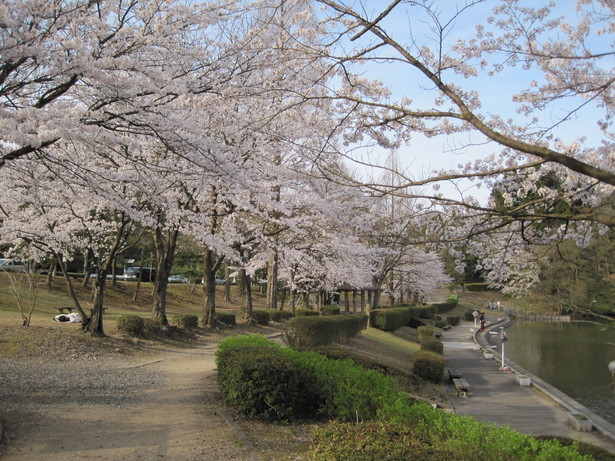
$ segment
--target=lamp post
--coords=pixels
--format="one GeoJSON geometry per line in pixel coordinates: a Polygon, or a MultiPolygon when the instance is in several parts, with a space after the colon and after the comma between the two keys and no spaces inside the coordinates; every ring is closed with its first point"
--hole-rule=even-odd
{"type": "Polygon", "coordinates": [[[615,360],[613,361],[612,361],[608,364],[608,368],[612,375],[613,381],[612,385],[614,388],[614,392],[615,390],[615,360]]]}
{"type": "Polygon", "coordinates": [[[508,371],[509,369],[505,364],[505,345],[508,339],[507,334],[504,330],[505,329],[501,328],[499,333],[501,345],[502,365],[499,370],[508,371]]]}
{"type": "Polygon", "coordinates": [[[476,309],[472,314],[474,318],[474,330],[478,329],[477,328],[477,321],[480,314],[479,313],[476,309]]]}

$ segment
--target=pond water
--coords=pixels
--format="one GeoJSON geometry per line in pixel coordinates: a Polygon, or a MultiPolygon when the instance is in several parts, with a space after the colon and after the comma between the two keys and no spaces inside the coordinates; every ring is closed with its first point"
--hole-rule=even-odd
{"type": "Polygon", "coordinates": [[[609,363],[615,360],[615,328],[607,329],[602,325],[586,322],[556,323],[519,321],[506,329],[508,337],[505,349],[505,359],[509,359],[563,392],[606,420],[615,424],[615,388],[614,379],[608,368],[609,363]]]}

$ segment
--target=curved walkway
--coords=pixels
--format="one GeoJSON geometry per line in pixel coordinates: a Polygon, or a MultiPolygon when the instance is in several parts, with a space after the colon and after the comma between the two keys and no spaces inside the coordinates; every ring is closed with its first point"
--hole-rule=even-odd
{"type": "Polygon", "coordinates": [[[446,367],[460,370],[471,388],[468,397],[458,397],[452,384],[447,385],[447,392],[457,414],[472,416],[479,420],[493,423],[500,426],[507,426],[520,432],[537,436],[542,435],[560,436],[583,441],[603,448],[615,453],[615,425],[608,423],[559,391],[531,375],[532,387],[523,387],[516,383],[516,373],[528,375],[524,370],[507,360],[506,365],[511,369],[502,371],[498,353],[490,349],[484,336],[490,328],[499,328],[505,319],[496,317],[499,313],[486,313],[487,326],[486,332],[474,334],[474,322],[463,321],[458,325],[443,333],[444,353],[446,367]],[[568,412],[573,409],[583,413],[592,421],[595,429],[590,432],[578,432],[567,423],[568,412]],[[484,351],[494,352],[495,359],[487,359],[482,356],[484,351]]]}

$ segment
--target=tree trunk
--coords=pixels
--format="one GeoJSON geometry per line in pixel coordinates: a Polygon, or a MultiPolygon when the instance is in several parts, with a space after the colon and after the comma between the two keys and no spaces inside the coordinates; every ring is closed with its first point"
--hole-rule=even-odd
{"type": "Polygon", "coordinates": [[[267,291],[267,307],[270,309],[278,309],[277,301],[278,281],[278,254],[275,250],[268,263],[267,291]]]}
{"type": "Polygon", "coordinates": [[[225,265],[225,278],[224,291],[225,301],[229,303],[232,303],[231,292],[231,278],[230,276],[231,272],[230,267],[227,262],[225,265]]]}
{"type": "Polygon", "coordinates": [[[133,296],[133,301],[137,301],[139,291],[140,291],[141,278],[141,274],[144,263],[145,257],[145,249],[146,248],[142,247],[141,252],[139,266],[139,271],[137,274],[137,279],[133,296]]]}
{"type": "Polygon", "coordinates": [[[167,328],[169,324],[166,314],[166,303],[168,283],[168,278],[172,269],[179,232],[176,230],[168,231],[165,239],[162,230],[157,227],[154,232],[154,242],[156,253],[156,275],[154,283],[154,301],[152,311],[152,320],[167,328]]]}
{"type": "Polygon", "coordinates": [[[204,285],[204,305],[202,325],[212,329],[215,325],[216,291],[213,255],[212,250],[206,247],[204,254],[204,275],[203,279],[204,285]]]}
{"type": "Polygon", "coordinates": [[[251,278],[243,268],[239,271],[242,287],[243,287],[242,294],[242,299],[241,308],[242,318],[247,319],[253,319],[253,304],[251,284],[251,278]]]}
{"type": "Polygon", "coordinates": [[[94,292],[89,325],[88,323],[87,328],[94,336],[104,336],[103,316],[104,292],[106,281],[106,270],[99,270],[97,273],[97,277],[94,283],[94,292]]]}
{"type": "Polygon", "coordinates": [[[82,328],[86,329],[90,321],[90,319],[82,308],[69,276],[67,272],[64,264],[61,258],[61,256],[54,253],[55,260],[59,266],[65,278],[70,295],[73,301],[76,308],[81,316],[81,320],[82,328]]]}

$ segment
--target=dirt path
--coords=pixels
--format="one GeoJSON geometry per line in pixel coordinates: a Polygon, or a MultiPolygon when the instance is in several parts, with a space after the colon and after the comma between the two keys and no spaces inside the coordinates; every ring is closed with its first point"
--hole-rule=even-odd
{"type": "MultiPolygon", "coordinates": [[[[42,404],[41,396],[36,397],[30,406],[26,403],[14,412],[22,412],[19,424],[15,424],[2,454],[2,460],[43,460],[47,461],[84,460],[149,460],[159,459],[174,460],[248,460],[253,458],[221,414],[214,376],[214,358],[215,346],[201,346],[187,349],[165,351],[145,357],[133,357],[126,362],[118,361],[116,369],[135,376],[149,370],[157,383],[137,392],[140,397],[126,404],[107,399],[99,404],[92,402],[88,403],[69,397],[49,405],[42,404]]],[[[145,385],[150,374],[145,374],[145,385]]]]}

